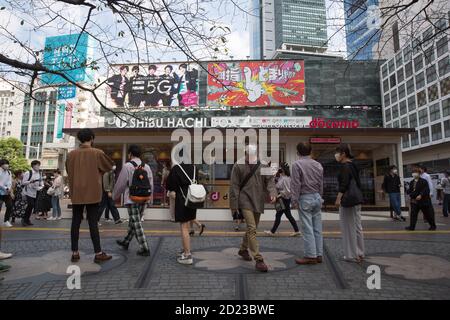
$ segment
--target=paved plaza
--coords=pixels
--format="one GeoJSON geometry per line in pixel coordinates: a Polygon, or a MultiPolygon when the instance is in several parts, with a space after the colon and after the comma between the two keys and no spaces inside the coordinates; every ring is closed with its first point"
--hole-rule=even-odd
{"type": "Polygon", "coordinates": [[[181,265],[176,262],[176,255],[181,246],[178,234],[178,225],[170,222],[148,221],[144,223],[152,253],[150,257],[144,258],[136,255],[137,245],[133,242],[128,251],[121,250],[114,242],[125,234],[126,226],[103,223],[101,230],[103,250],[113,255],[113,260],[100,264],[93,264],[93,253],[86,222],[83,222],[80,242],[81,260],[77,263],[81,271],[81,289],[68,290],[66,269],[70,266],[70,240],[69,235],[70,219],[53,222],[37,221],[32,228],[14,227],[3,231],[2,251],[14,253],[14,258],[2,261],[12,266],[11,271],[0,274],[4,279],[0,284],[0,299],[199,299],[251,300],[256,299],[448,299],[450,295],[450,220],[438,217],[438,232],[429,232],[425,224],[420,221],[416,232],[410,233],[403,230],[405,223],[393,222],[386,218],[371,219],[372,213],[364,213],[363,225],[365,229],[367,261],[362,265],[343,261],[338,221],[327,219],[324,223],[325,246],[324,263],[316,265],[302,266],[295,265],[294,258],[302,256],[303,245],[301,237],[292,238],[288,236],[291,230],[287,222],[282,223],[277,237],[265,236],[262,231],[271,227],[271,222],[263,222],[259,229],[260,249],[271,271],[264,274],[254,271],[254,264],[239,259],[237,253],[242,233],[233,231],[231,222],[206,222],[207,228],[203,236],[194,236],[192,242],[194,261],[192,266],[181,265]],[[381,289],[368,289],[367,280],[370,275],[366,269],[371,265],[378,265],[381,271],[381,289]]]}

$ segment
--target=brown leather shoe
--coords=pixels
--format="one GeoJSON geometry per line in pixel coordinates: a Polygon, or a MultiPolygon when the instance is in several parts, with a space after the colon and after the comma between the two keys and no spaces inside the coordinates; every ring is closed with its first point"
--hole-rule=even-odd
{"type": "Polygon", "coordinates": [[[242,259],[246,261],[252,261],[252,259],[248,251],[249,250],[239,250],[238,255],[241,256],[242,259]]]}
{"type": "Polygon", "coordinates": [[[303,265],[311,265],[316,264],[318,263],[317,258],[311,258],[306,257],[298,259],[295,260],[296,264],[303,265]]]}
{"type": "Polygon", "coordinates": [[[96,254],[94,259],[94,263],[99,263],[110,260],[111,258],[112,260],[112,256],[111,255],[107,255],[107,254],[103,252],[99,254],[96,254]]]}
{"type": "Polygon", "coordinates": [[[258,262],[257,260],[255,267],[257,271],[264,272],[268,272],[268,268],[266,264],[265,264],[263,260],[259,260],[258,262]]]}
{"type": "Polygon", "coordinates": [[[71,262],[78,262],[80,260],[80,256],[79,253],[75,254],[73,253],[71,257],[71,262]]]}
{"type": "Polygon", "coordinates": [[[317,256],[316,261],[317,259],[317,263],[322,263],[323,261],[323,260],[322,256],[317,256]]]}

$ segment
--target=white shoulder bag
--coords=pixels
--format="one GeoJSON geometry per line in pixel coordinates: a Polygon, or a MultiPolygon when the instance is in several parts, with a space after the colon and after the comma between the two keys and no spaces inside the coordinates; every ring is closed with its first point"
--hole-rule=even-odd
{"type": "Polygon", "coordinates": [[[194,174],[193,179],[190,178],[182,167],[179,163],[178,166],[189,180],[190,184],[187,191],[187,195],[184,195],[183,191],[180,186],[180,190],[185,200],[185,205],[186,207],[194,209],[202,207],[206,199],[206,190],[204,186],[196,183],[198,182],[195,179],[196,169],[194,165],[194,174]]]}

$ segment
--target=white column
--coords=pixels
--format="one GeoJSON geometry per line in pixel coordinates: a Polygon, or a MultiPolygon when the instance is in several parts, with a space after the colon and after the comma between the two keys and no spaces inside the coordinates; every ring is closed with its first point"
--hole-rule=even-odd
{"type": "Polygon", "coordinates": [[[405,200],[404,183],[403,163],[402,152],[401,137],[397,142],[395,151],[396,155],[398,170],[401,183],[402,187],[400,188],[401,198],[401,206],[405,206],[406,202],[405,200]]]}

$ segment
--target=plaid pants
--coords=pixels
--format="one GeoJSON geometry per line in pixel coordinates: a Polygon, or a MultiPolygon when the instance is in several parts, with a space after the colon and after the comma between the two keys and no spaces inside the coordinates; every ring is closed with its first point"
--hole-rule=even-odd
{"type": "Polygon", "coordinates": [[[144,210],[144,204],[129,204],[125,207],[127,207],[129,216],[128,233],[124,240],[124,242],[128,244],[135,236],[141,249],[149,250],[144,231],[141,221],[140,213],[144,210]]]}

